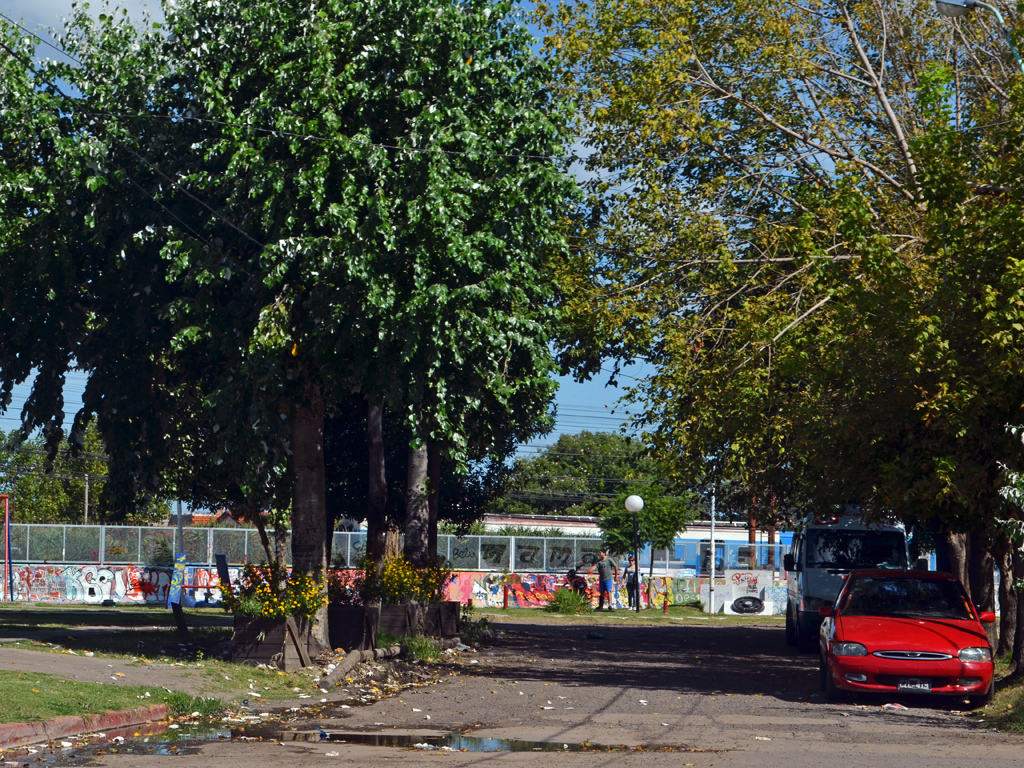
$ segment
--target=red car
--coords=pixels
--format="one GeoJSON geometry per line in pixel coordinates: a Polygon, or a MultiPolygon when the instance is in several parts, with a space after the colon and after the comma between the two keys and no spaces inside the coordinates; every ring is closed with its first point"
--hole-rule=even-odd
{"type": "Polygon", "coordinates": [[[996,616],[990,612],[977,612],[960,581],[949,574],[922,571],[860,570],[850,573],[833,606],[824,606],[819,610],[824,620],[819,633],[821,685],[829,702],[838,701],[849,692],[892,694],[935,694],[969,698],[973,707],[989,703],[994,691],[992,650],[982,623],[992,623],[996,616]]]}

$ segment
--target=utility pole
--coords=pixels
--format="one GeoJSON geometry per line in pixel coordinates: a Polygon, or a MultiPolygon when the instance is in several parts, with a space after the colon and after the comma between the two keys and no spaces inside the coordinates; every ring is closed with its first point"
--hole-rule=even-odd
{"type": "Polygon", "coordinates": [[[88,523],[89,495],[89,475],[87,470],[84,475],[84,524],[87,525],[88,523]]]}

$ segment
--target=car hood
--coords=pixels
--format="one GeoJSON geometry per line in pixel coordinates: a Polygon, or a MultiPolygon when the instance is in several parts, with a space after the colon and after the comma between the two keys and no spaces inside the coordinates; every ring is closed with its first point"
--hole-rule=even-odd
{"type": "Polygon", "coordinates": [[[871,652],[882,650],[929,651],[949,653],[955,656],[960,649],[966,647],[988,647],[988,637],[977,622],[964,620],[863,617],[848,617],[840,616],[836,623],[836,640],[850,641],[862,643],[871,652]]]}

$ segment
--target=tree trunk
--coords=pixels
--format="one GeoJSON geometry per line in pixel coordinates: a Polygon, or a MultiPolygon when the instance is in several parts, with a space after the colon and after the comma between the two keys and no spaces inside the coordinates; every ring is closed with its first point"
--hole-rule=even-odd
{"type": "MultiPolygon", "coordinates": [[[[994,561],[992,551],[993,541],[991,531],[987,529],[975,529],[969,535],[969,549],[968,570],[970,582],[969,590],[972,600],[981,611],[995,611],[994,561]]],[[[984,625],[992,648],[997,648],[997,625],[993,623],[984,625]]]]}
{"type": "MultiPolygon", "coordinates": [[[[293,417],[291,446],[294,477],[292,505],[292,566],[294,574],[307,574],[317,579],[323,578],[327,569],[325,474],[323,446],[324,406],[322,391],[317,384],[310,382],[305,386],[300,402],[296,405],[293,417]]],[[[326,603],[316,615],[314,622],[301,624],[312,657],[330,648],[327,632],[327,608],[326,603]]]]}
{"type": "Polygon", "coordinates": [[[385,557],[385,549],[387,525],[386,512],[388,491],[386,482],[384,441],[383,436],[383,404],[367,400],[367,442],[369,462],[369,480],[367,520],[367,556],[374,565],[379,565],[385,557]]]}
{"type": "Polygon", "coordinates": [[[398,557],[402,552],[401,531],[397,525],[389,524],[386,530],[384,553],[384,559],[392,559],[398,557]]]}
{"type": "Polygon", "coordinates": [[[274,532],[274,553],[276,562],[283,570],[287,562],[288,534],[288,528],[281,519],[274,522],[273,530],[274,532]]]}
{"type": "Polygon", "coordinates": [[[998,646],[995,653],[999,657],[1003,657],[1013,649],[1016,631],[1018,606],[1017,593],[1013,588],[1013,564],[1012,545],[1008,537],[1004,535],[999,535],[993,549],[993,553],[1000,577],[998,591],[1000,611],[998,646]]]}
{"type": "Polygon", "coordinates": [[[958,577],[969,590],[969,576],[967,566],[967,534],[948,532],[946,536],[948,545],[947,550],[950,568],[949,572],[958,577]]]}
{"type": "MultiPolygon", "coordinates": [[[[1011,669],[1011,675],[1015,680],[1024,677],[1024,588],[1016,590],[1018,611],[1017,609],[1016,626],[1013,647],[1011,669]]],[[[1012,546],[1012,572],[1014,583],[1019,584],[1024,582],[1024,553],[1021,549],[1019,543],[1014,542],[1012,546]]]]}
{"type": "Polygon", "coordinates": [[[774,523],[768,525],[767,534],[767,540],[769,545],[767,562],[768,570],[774,572],[776,559],[775,557],[776,529],[774,523]]]}
{"type": "Polygon", "coordinates": [[[428,449],[425,441],[414,437],[414,441],[409,447],[408,470],[406,492],[406,512],[404,553],[409,562],[415,567],[422,568],[429,565],[428,538],[429,517],[428,502],[428,449]]]}
{"type": "Polygon", "coordinates": [[[431,562],[437,561],[438,545],[438,526],[439,492],[441,461],[441,448],[439,442],[435,441],[430,444],[429,450],[428,465],[429,495],[428,500],[428,556],[431,562]]]}

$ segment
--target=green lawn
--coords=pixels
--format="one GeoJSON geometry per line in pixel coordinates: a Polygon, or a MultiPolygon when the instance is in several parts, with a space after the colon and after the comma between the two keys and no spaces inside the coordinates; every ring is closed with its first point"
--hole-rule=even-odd
{"type": "Polygon", "coordinates": [[[0,723],[35,722],[59,716],[94,714],[166,703],[171,704],[172,694],[161,688],[132,687],[68,681],[52,675],[0,670],[0,723]]]}

